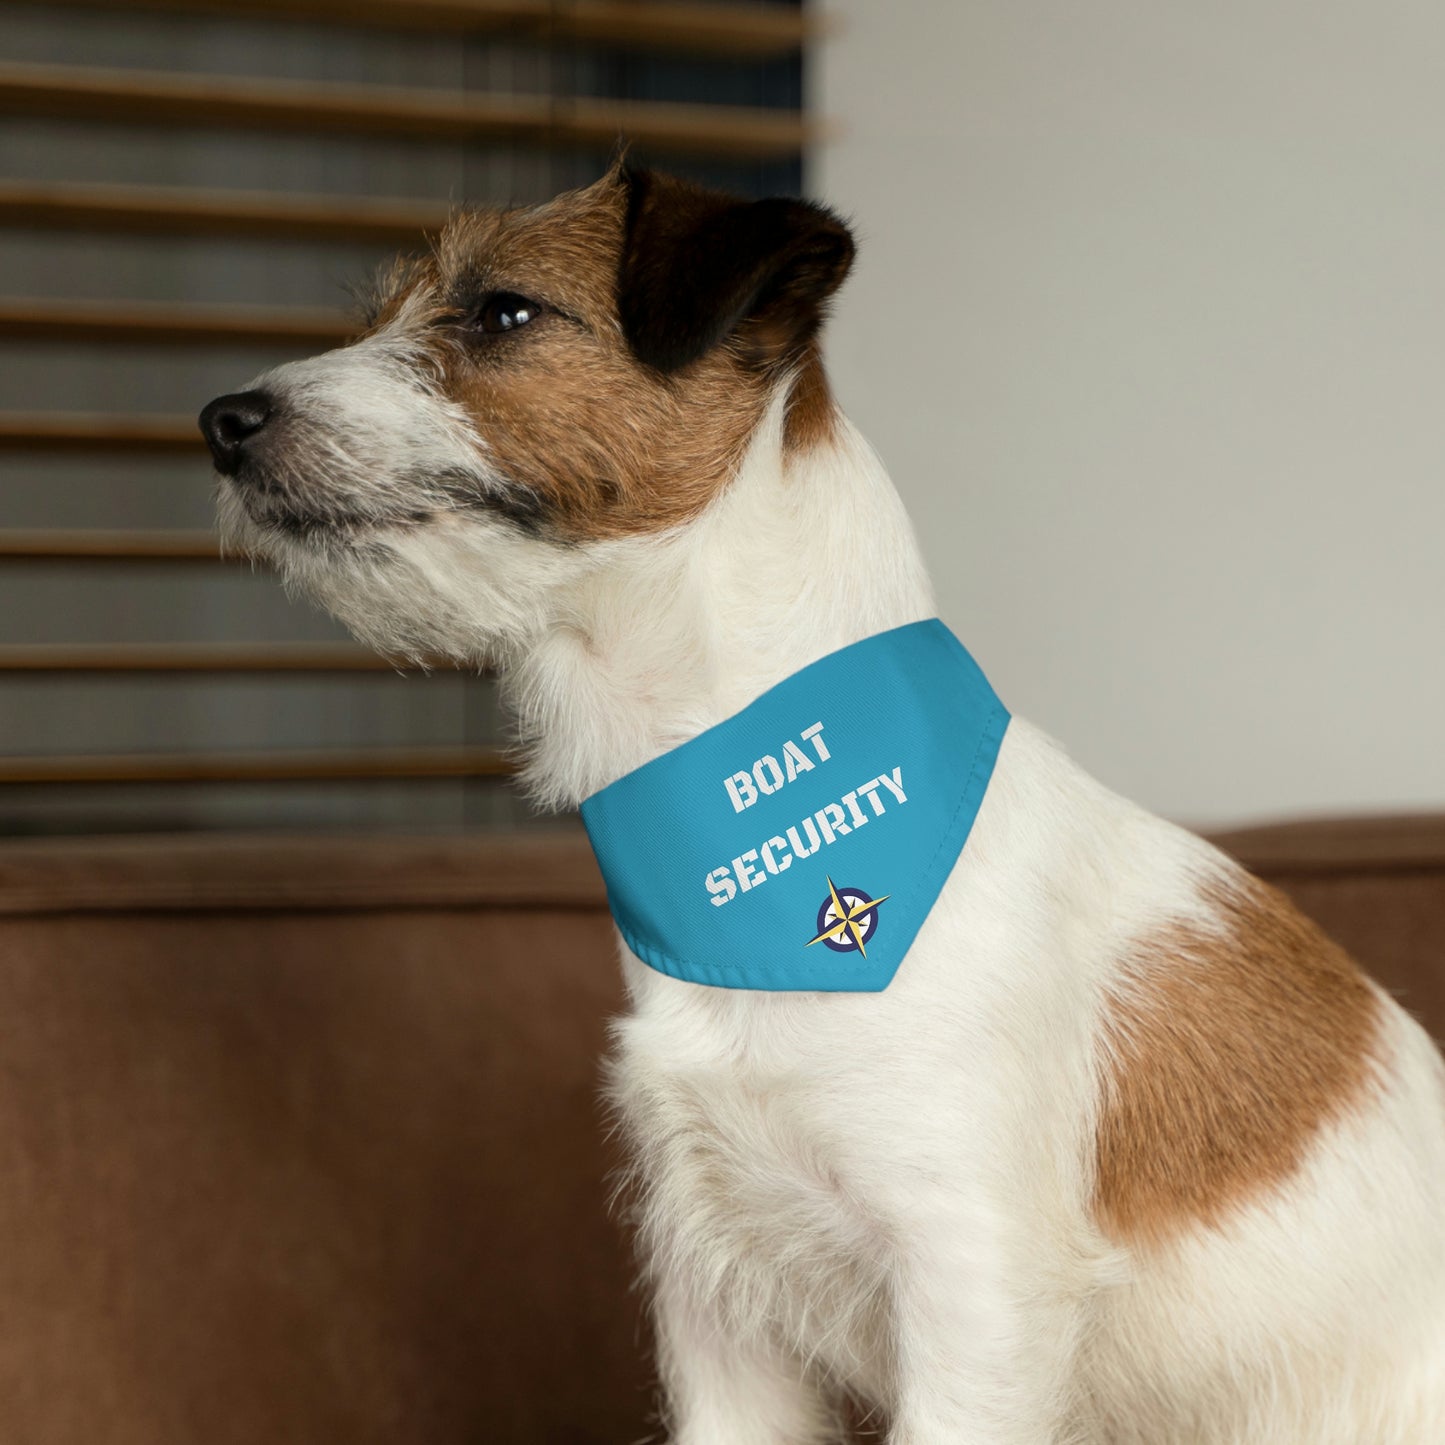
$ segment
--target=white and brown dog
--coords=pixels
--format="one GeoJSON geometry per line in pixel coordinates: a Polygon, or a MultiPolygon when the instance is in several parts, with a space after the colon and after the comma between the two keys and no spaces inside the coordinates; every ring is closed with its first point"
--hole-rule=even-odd
{"type": "MultiPolygon", "coordinates": [[[[896,1445],[1424,1445],[1445,1440],[1445,1072],[1426,1034],[1281,898],[1198,839],[1108,793],[1028,724],[1014,720],[967,848],[896,978],[882,994],[765,993],[697,987],[622,956],[633,1009],[616,1027],[614,1095],[635,1151],[669,1425],[682,1445],[797,1445],[834,1439],[844,1396],[875,1405],[896,1445]]],[[[741,202],[661,175],[616,169],[595,186],[533,209],[458,214],[431,255],[394,272],[360,341],[272,372],[205,409],[225,532],[386,652],[497,665],[520,724],[531,788],[549,805],[571,805],[730,715],[817,657],[936,611],[915,539],[883,466],[832,403],[815,342],[822,314],[854,254],[848,229],[824,209],[791,200],[741,202]]]]}

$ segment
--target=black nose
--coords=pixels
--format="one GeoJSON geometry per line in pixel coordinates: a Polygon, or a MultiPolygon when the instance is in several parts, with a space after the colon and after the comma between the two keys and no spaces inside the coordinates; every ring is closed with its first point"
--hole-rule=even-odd
{"type": "Polygon", "coordinates": [[[240,468],[246,443],[264,428],[272,413],[272,398],[263,391],[249,391],[219,397],[208,404],[200,413],[199,424],[218,470],[225,475],[232,475],[240,468]]]}

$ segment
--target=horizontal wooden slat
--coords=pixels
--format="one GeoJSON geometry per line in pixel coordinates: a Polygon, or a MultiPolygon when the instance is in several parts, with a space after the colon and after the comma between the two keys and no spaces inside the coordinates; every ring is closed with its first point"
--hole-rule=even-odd
{"type": "Polygon", "coordinates": [[[318,133],[373,134],[452,143],[491,142],[611,150],[622,137],[653,151],[754,161],[795,156],[820,133],[799,113],[777,110],[536,95],[501,96],[427,89],[251,79],[132,70],[9,63],[0,65],[0,113],[174,126],[318,133]]]}
{"type": "Polygon", "coordinates": [[[1211,840],[1250,869],[1273,879],[1351,874],[1445,870],[1445,815],[1436,811],[1410,814],[1360,815],[1301,819],[1212,832],[1211,840]]]}
{"type": "Polygon", "coordinates": [[[321,199],[264,192],[9,181],[0,181],[0,225],[119,233],[244,236],[286,241],[327,240],[410,247],[443,227],[450,213],[446,206],[415,202],[358,198],[321,199]]]}
{"type": "Polygon", "coordinates": [[[89,561],[216,562],[222,560],[215,534],[204,531],[20,530],[0,530],[0,561],[89,561]]]}
{"type": "Polygon", "coordinates": [[[0,917],[101,911],[116,913],[185,910],[315,911],[410,908],[525,908],[606,910],[605,890],[585,834],[574,821],[546,831],[443,835],[350,830],[346,833],[201,833],[0,839],[0,917]]]}
{"type": "Polygon", "coordinates": [[[75,413],[0,413],[0,450],[29,450],[47,452],[124,452],[201,454],[205,448],[195,417],[182,416],[75,413]]]}
{"type": "Polygon", "coordinates": [[[0,298],[0,338],[47,341],[314,348],[335,346],[357,331],[356,324],[343,312],[309,308],[268,309],[248,306],[195,306],[187,304],[0,298]]]}
{"type": "Polygon", "coordinates": [[[507,776],[515,771],[513,764],[496,749],[469,747],[438,747],[333,751],[78,755],[0,757],[0,785],[348,781],[395,779],[452,779],[507,776]]]}
{"type": "Polygon", "coordinates": [[[820,28],[794,7],[645,0],[59,0],[72,6],[179,11],[330,23],[352,26],[579,42],[716,55],[763,57],[793,53],[820,28]]]}
{"type": "Polygon", "coordinates": [[[370,673],[406,671],[406,664],[396,663],[360,647],[321,643],[157,644],[24,644],[0,645],[0,674],[112,674],[116,673],[201,674],[230,673],[370,673]]]}

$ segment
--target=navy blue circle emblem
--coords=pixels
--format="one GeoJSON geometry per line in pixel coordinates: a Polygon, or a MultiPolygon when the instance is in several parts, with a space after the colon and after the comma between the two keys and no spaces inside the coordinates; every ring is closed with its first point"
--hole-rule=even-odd
{"type": "Polygon", "coordinates": [[[860,889],[851,887],[835,887],[836,897],[844,911],[839,913],[832,893],[824,900],[817,917],[818,940],[831,950],[842,953],[861,951],[877,928],[879,904],[884,900],[876,901],[860,889]]]}

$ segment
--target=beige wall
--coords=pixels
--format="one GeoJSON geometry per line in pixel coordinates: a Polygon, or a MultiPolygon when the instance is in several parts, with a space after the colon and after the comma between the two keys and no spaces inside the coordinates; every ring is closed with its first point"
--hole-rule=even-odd
{"type": "Polygon", "coordinates": [[[1054,732],[1093,773],[1158,810],[1187,821],[1212,822],[1325,810],[1445,807],[1445,9],[1430,3],[1067,3],[1063,0],[830,0],[843,28],[814,69],[814,103],[846,126],[846,138],[820,153],[809,187],[854,218],[864,249],[829,334],[834,379],[846,407],[882,452],[913,512],[938,581],[942,609],[1015,709],[1054,732]]]}

